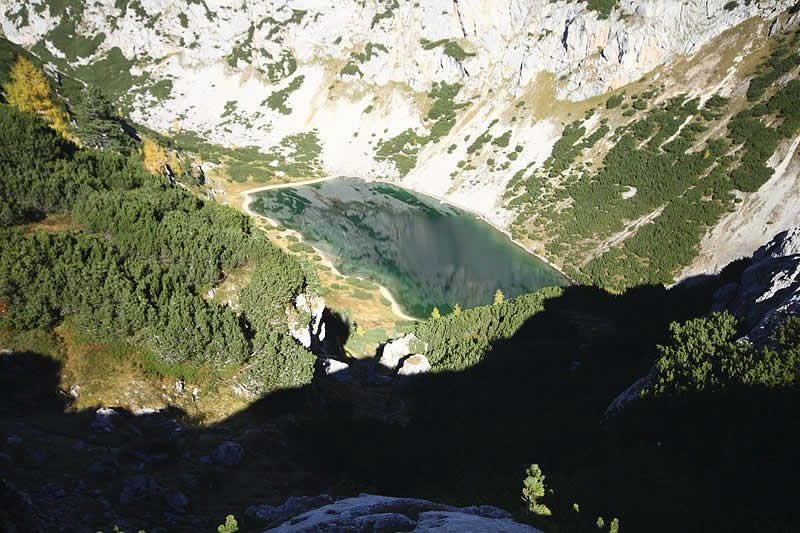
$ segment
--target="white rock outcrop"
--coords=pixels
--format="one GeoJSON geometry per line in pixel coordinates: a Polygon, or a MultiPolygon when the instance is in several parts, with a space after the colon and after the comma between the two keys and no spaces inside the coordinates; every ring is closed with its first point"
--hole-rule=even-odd
{"type": "Polygon", "coordinates": [[[303,292],[296,297],[294,306],[286,310],[288,325],[291,336],[307,349],[313,350],[318,346],[325,340],[325,326],[322,319],[325,308],[325,300],[320,296],[303,292]]]}
{"type": "Polygon", "coordinates": [[[424,355],[416,354],[405,359],[398,371],[398,375],[408,376],[420,374],[429,372],[431,370],[431,366],[427,358],[424,355]]]}
{"type": "Polygon", "coordinates": [[[379,360],[379,364],[391,370],[396,370],[402,359],[412,353],[411,344],[417,339],[415,335],[411,334],[407,334],[397,339],[390,341],[384,346],[382,354],[379,360]]]}

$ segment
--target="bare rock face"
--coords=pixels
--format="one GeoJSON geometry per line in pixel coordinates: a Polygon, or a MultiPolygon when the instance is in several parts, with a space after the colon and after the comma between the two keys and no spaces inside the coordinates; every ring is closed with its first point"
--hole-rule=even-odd
{"type": "Polygon", "coordinates": [[[476,506],[460,508],[439,504],[424,500],[407,498],[397,498],[365,494],[356,497],[344,499],[295,516],[277,527],[267,530],[273,532],[321,532],[326,531],[379,532],[414,531],[465,532],[538,533],[536,529],[513,521],[510,514],[498,508],[487,506],[476,506]]]}
{"type": "Polygon", "coordinates": [[[397,374],[405,376],[420,374],[430,372],[431,366],[427,358],[423,355],[415,354],[417,355],[412,355],[404,360],[397,374]]]}
{"type": "Polygon", "coordinates": [[[714,310],[728,309],[744,323],[749,331],[748,338],[756,343],[765,341],[773,330],[782,323],[788,315],[800,312],[800,227],[794,227],[775,236],[771,242],[756,251],[751,264],[743,273],[738,283],[732,283],[724,286],[714,294],[714,310]]]}

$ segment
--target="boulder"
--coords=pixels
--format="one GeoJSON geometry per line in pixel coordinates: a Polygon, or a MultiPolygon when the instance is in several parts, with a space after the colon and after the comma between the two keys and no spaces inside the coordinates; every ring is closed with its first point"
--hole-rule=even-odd
{"type": "Polygon", "coordinates": [[[241,445],[233,441],[224,441],[217,446],[211,456],[211,460],[218,465],[230,467],[235,466],[241,463],[244,453],[244,451],[241,445]]]}
{"type": "Polygon", "coordinates": [[[135,475],[125,479],[120,495],[119,502],[124,505],[135,503],[151,502],[161,498],[163,490],[151,476],[141,475],[135,475]]]}
{"type": "Polygon", "coordinates": [[[326,375],[329,375],[349,369],[349,364],[333,359],[328,359],[326,358],[321,360],[321,365],[326,375]]]}
{"type": "Polygon", "coordinates": [[[500,509],[489,506],[477,506],[460,508],[418,499],[390,497],[364,494],[357,497],[340,500],[288,518],[281,525],[266,531],[279,532],[315,532],[332,531],[377,532],[414,531],[538,533],[536,529],[513,521],[510,514],[500,509]]]}
{"type": "Polygon", "coordinates": [[[321,369],[324,375],[341,382],[352,382],[354,379],[350,366],[346,363],[334,359],[322,358],[319,363],[321,369]]]}
{"type": "Polygon", "coordinates": [[[102,432],[112,432],[114,427],[113,418],[119,414],[113,409],[104,407],[97,409],[94,420],[91,425],[91,429],[102,432]]]}
{"type": "Polygon", "coordinates": [[[414,334],[409,334],[385,344],[379,363],[383,366],[393,370],[397,369],[400,362],[403,358],[411,354],[411,343],[417,339],[414,334]]]}
{"type": "Polygon", "coordinates": [[[429,372],[431,370],[431,366],[427,358],[423,355],[416,354],[418,355],[412,355],[404,360],[398,372],[399,375],[407,376],[425,373],[429,372]]]}

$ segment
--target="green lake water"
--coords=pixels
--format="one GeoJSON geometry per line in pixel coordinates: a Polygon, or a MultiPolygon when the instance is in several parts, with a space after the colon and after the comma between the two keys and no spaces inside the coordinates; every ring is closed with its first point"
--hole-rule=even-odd
{"type": "Polygon", "coordinates": [[[427,318],[435,305],[444,314],[457,304],[464,308],[491,303],[497,288],[508,298],[544,287],[568,283],[561,275],[511,242],[506,236],[472,215],[441,203],[437,200],[382,183],[369,183],[356,178],[341,178],[316,184],[255,193],[250,208],[302,233],[306,240],[330,256],[340,271],[372,280],[387,287],[408,314],[427,318]]]}

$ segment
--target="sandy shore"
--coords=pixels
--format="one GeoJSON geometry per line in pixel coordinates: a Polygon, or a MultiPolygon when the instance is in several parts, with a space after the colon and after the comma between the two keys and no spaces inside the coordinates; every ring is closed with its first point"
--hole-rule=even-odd
{"type": "MultiPolygon", "coordinates": [[[[278,221],[254,211],[250,208],[253,194],[264,191],[301,186],[328,181],[337,177],[325,177],[295,182],[261,186],[245,190],[240,193],[242,197],[242,208],[247,215],[267,220],[274,227],[279,225],[278,221]]],[[[414,321],[419,320],[405,313],[400,305],[387,287],[381,285],[371,280],[366,280],[378,286],[380,294],[390,302],[392,311],[396,316],[403,320],[414,321]]],[[[347,276],[338,271],[330,257],[322,251],[315,247],[313,247],[315,251],[322,259],[321,263],[330,269],[335,275],[346,278],[347,276]]],[[[294,230],[286,229],[287,232],[303,240],[303,235],[294,230]]]]}

